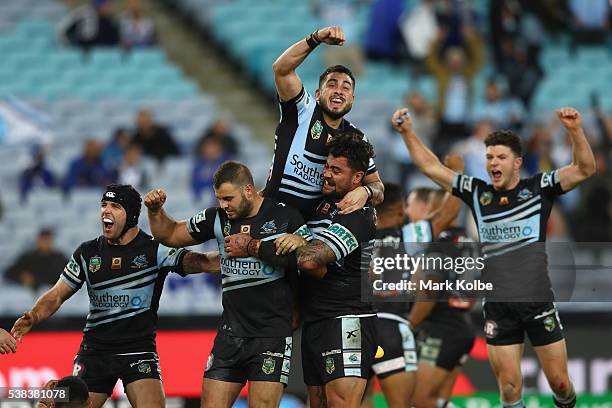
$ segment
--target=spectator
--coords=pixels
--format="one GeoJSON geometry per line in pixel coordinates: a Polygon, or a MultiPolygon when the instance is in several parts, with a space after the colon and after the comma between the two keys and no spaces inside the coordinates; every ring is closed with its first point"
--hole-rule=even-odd
{"type": "Polygon", "coordinates": [[[57,281],[61,272],[66,265],[68,260],[65,255],[55,249],[53,233],[50,229],[43,229],[39,232],[36,242],[36,246],[33,250],[28,250],[19,255],[14,263],[6,270],[4,275],[6,280],[28,287],[35,290],[42,286],[50,285],[54,285],[57,281]]]}
{"type": "Polygon", "coordinates": [[[534,93],[540,80],[543,76],[543,72],[538,65],[530,62],[527,48],[524,44],[516,42],[511,39],[505,39],[502,46],[503,72],[508,82],[510,94],[514,97],[522,101],[525,107],[528,108],[534,93]]]}
{"type": "Polygon", "coordinates": [[[484,141],[487,136],[494,131],[493,123],[485,118],[475,124],[472,134],[469,138],[456,144],[452,149],[453,153],[463,157],[465,165],[465,174],[484,180],[488,180],[489,176],[486,170],[486,148],[484,141]]]}
{"type": "Polygon", "coordinates": [[[520,25],[521,7],[520,3],[516,0],[492,0],[489,12],[489,30],[491,34],[491,39],[493,51],[494,61],[499,70],[501,70],[503,60],[502,45],[505,39],[515,39],[518,35],[520,25]]]}
{"type": "Polygon", "coordinates": [[[530,176],[542,172],[553,171],[556,167],[552,157],[553,149],[553,141],[551,133],[549,129],[543,126],[537,126],[534,130],[528,143],[525,155],[523,161],[523,168],[530,176]]]}
{"type": "Polygon", "coordinates": [[[126,10],[120,18],[120,22],[121,42],[124,47],[128,49],[148,47],[156,44],[157,41],[155,25],[152,19],[144,14],[141,0],[129,0],[126,6],[126,10]]]}
{"type": "Polygon", "coordinates": [[[485,99],[475,105],[473,119],[476,121],[487,119],[492,121],[495,128],[510,129],[517,132],[521,129],[523,125],[524,111],[521,102],[513,98],[505,98],[497,82],[493,78],[487,82],[485,89],[485,99]]]}
{"type": "Polygon", "coordinates": [[[70,164],[68,172],[63,187],[65,192],[68,193],[75,187],[85,187],[102,188],[112,181],[112,175],[104,165],[101,156],[102,146],[97,140],[86,140],[84,144],[83,155],[73,160],[70,164]]]}
{"type": "Polygon", "coordinates": [[[46,152],[43,146],[38,145],[33,148],[31,162],[20,175],[20,193],[22,202],[27,201],[27,197],[32,190],[39,187],[51,188],[56,186],[56,177],[47,166],[45,162],[46,158],[46,152]]]}
{"type": "Polygon", "coordinates": [[[443,50],[449,47],[468,47],[469,38],[465,37],[466,28],[476,26],[477,17],[472,5],[472,1],[458,0],[437,0],[437,18],[440,28],[447,33],[443,46],[443,50]]]}
{"type": "Polygon", "coordinates": [[[230,156],[234,156],[238,155],[238,145],[235,139],[230,132],[224,120],[219,119],[214,122],[204,133],[197,144],[196,155],[199,155],[201,143],[210,138],[216,139],[222,144],[224,152],[230,156]]]}
{"type": "Polygon", "coordinates": [[[180,153],[177,145],[167,128],[155,123],[150,112],[146,110],[142,110],[137,113],[135,134],[133,136],[133,142],[141,146],[144,154],[154,158],[160,163],[170,156],[178,156],[180,153]]]}
{"type": "Polygon", "coordinates": [[[604,44],[608,33],[610,13],[610,5],[608,0],[569,0],[568,4],[570,9],[573,34],[572,50],[579,44],[604,44]]]}
{"type": "Polygon", "coordinates": [[[148,186],[148,177],[146,171],[143,166],[141,160],[142,150],[140,146],[135,144],[129,144],[125,152],[122,162],[118,168],[117,181],[120,184],[126,184],[131,185],[136,189],[143,192],[148,186]]]}
{"type": "Polygon", "coordinates": [[[404,1],[400,0],[377,0],[372,3],[371,9],[369,25],[364,44],[364,50],[368,59],[378,61],[378,60],[399,63],[402,52],[402,42],[401,33],[399,27],[399,19],[404,11],[404,1]]]}
{"type": "Polygon", "coordinates": [[[192,174],[192,191],[197,201],[204,200],[203,206],[213,203],[213,197],[202,197],[203,192],[212,192],[213,188],[213,176],[218,167],[225,161],[230,159],[230,156],[225,152],[221,143],[218,139],[212,138],[204,139],[199,147],[198,156],[195,163],[192,174]]]}
{"type": "Polygon", "coordinates": [[[60,42],[69,45],[77,46],[86,49],[99,46],[115,46],[119,45],[119,29],[117,24],[112,15],[109,0],[92,0],[90,5],[79,7],[70,13],[60,24],[59,30],[60,42]]]}
{"type": "Polygon", "coordinates": [[[131,142],[131,137],[128,131],[122,127],[115,130],[115,131],[110,142],[105,147],[102,154],[102,157],[104,165],[109,171],[116,172],[122,162],[125,151],[131,142]]]}
{"type": "Polygon", "coordinates": [[[444,154],[449,146],[456,140],[467,136],[468,132],[466,117],[469,118],[471,108],[472,82],[480,67],[482,58],[482,45],[478,34],[472,28],[468,27],[463,31],[467,42],[467,56],[463,48],[457,47],[447,48],[444,52],[444,62],[440,58],[440,53],[446,38],[446,32],[442,31],[434,43],[426,60],[427,66],[438,82],[438,103],[437,110],[440,121],[435,144],[440,155],[444,154]]]}
{"type": "Polygon", "coordinates": [[[358,26],[356,22],[357,18],[357,3],[364,0],[312,0],[314,11],[319,18],[321,27],[336,26],[342,27],[345,35],[345,42],[342,47],[324,47],[322,51],[325,66],[345,65],[350,67],[355,76],[361,76],[363,72],[363,53],[361,47],[358,42],[359,38],[358,26]]]}

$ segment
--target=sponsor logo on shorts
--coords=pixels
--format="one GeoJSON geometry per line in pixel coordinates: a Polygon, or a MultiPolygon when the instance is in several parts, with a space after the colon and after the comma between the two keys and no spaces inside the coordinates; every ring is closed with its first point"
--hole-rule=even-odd
{"type": "Polygon", "coordinates": [[[264,359],[262,366],[262,370],[265,374],[269,375],[273,373],[275,369],[275,360],[271,357],[264,359]]]}
{"type": "Polygon", "coordinates": [[[487,320],[484,325],[484,329],[485,335],[488,338],[495,338],[497,335],[498,331],[497,329],[498,327],[496,322],[492,320],[487,320]]]}
{"type": "Polygon", "coordinates": [[[555,329],[557,325],[556,324],[555,318],[552,316],[548,316],[550,317],[546,317],[543,321],[544,327],[547,332],[553,332],[555,329]]]}
{"type": "Polygon", "coordinates": [[[327,357],[325,361],[325,369],[328,374],[332,374],[335,370],[335,363],[333,358],[331,357],[327,357]]]}
{"type": "Polygon", "coordinates": [[[78,376],[82,377],[85,373],[85,366],[83,363],[79,362],[78,362],[74,364],[73,369],[72,375],[74,376],[78,376]]]}
{"type": "Polygon", "coordinates": [[[214,355],[212,352],[208,357],[205,369],[205,371],[207,371],[212,367],[214,359],[214,355]]]}
{"type": "Polygon", "coordinates": [[[147,374],[151,373],[151,365],[148,363],[142,363],[138,365],[138,371],[144,374],[147,374]]]}

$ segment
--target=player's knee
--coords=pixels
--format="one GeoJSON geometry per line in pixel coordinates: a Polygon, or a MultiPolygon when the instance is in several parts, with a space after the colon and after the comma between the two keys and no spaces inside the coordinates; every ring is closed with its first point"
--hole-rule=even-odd
{"type": "Polygon", "coordinates": [[[249,397],[250,401],[249,402],[249,408],[273,408],[278,406],[280,402],[280,397],[274,392],[267,392],[265,393],[260,393],[254,397],[249,397]]]}
{"type": "Polygon", "coordinates": [[[522,390],[522,384],[520,380],[508,380],[502,379],[500,382],[500,391],[502,395],[502,399],[507,402],[511,401],[515,401],[521,398],[522,390]]]}
{"type": "Polygon", "coordinates": [[[572,392],[572,386],[570,381],[568,375],[565,374],[561,375],[557,375],[553,378],[549,379],[549,383],[554,394],[560,397],[568,397],[572,392]]]}

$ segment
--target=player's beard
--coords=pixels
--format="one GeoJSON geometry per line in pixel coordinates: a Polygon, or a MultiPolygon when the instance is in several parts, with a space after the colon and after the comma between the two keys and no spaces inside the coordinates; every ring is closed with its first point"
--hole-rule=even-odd
{"type": "Polygon", "coordinates": [[[239,205],[236,210],[236,218],[239,219],[245,218],[249,215],[252,210],[253,206],[252,202],[248,200],[243,191],[241,191],[241,201],[239,205]]]}
{"type": "Polygon", "coordinates": [[[339,119],[343,117],[351,111],[352,107],[352,103],[347,103],[344,109],[340,111],[332,111],[328,106],[328,102],[322,98],[319,100],[322,111],[328,116],[332,119],[335,120],[339,119]]]}

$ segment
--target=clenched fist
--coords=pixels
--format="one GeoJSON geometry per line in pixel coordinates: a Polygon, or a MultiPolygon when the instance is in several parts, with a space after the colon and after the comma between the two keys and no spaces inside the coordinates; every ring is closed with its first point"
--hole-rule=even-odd
{"type": "Polygon", "coordinates": [[[166,194],[163,190],[159,189],[155,189],[147,193],[144,198],[144,203],[150,212],[155,213],[159,212],[163,206],[167,198],[166,194]]]}
{"type": "Polygon", "coordinates": [[[344,32],[342,28],[338,26],[333,26],[317,30],[316,35],[323,43],[330,45],[336,45],[341,46],[345,43],[345,39],[344,32]]]}
{"type": "Polygon", "coordinates": [[[412,126],[411,117],[407,108],[403,108],[398,110],[393,114],[392,121],[393,125],[398,132],[403,133],[408,133],[412,132],[412,126]]]}
{"type": "Polygon", "coordinates": [[[579,112],[574,108],[569,107],[565,107],[560,109],[556,111],[558,117],[564,126],[569,130],[576,130],[580,128],[581,124],[581,116],[579,112]]]}

